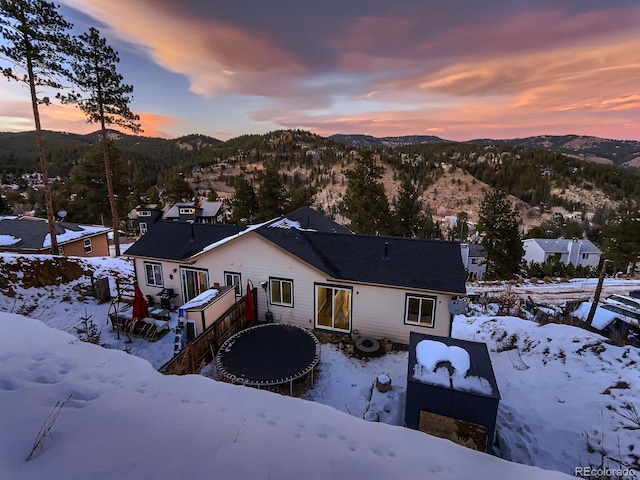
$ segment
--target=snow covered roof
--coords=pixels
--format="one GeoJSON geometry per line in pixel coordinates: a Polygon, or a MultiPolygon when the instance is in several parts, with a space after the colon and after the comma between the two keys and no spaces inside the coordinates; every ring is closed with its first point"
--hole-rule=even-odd
{"type": "MultiPolygon", "coordinates": [[[[51,241],[48,222],[43,219],[19,219],[1,218],[0,223],[0,245],[6,250],[33,251],[38,252],[51,247],[51,241]]],[[[68,222],[55,222],[56,236],[59,245],[72,242],[85,237],[89,237],[110,232],[110,228],[99,225],[85,225],[68,222]]]]}
{"type": "Polygon", "coordinates": [[[188,310],[199,309],[209,304],[215,300],[219,297],[224,293],[230,290],[234,289],[234,286],[223,286],[218,288],[211,288],[203,292],[179,307],[180,314],[181,313],[188,310]]]}

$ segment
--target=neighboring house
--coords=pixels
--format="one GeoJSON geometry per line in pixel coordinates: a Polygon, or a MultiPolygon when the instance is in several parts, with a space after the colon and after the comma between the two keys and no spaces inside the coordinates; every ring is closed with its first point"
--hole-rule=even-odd
{"type": "Polygon", "coordinates": [[[548,239],[534,238],[524,240],[523,245],[525,253],[523,259],[527,264],[533,262],[542,263],[550,259],[556,259],[566,265],[572,264],[576,267],[580,266],[594,268],[598,267],[602,253],[591,241],[583,239],[548,239]]]}
{"type": "Polygon", "coordinates": [[[464,244],[460,244],[462,260],[464,266],[468,272],[468,280],[483,280],[486,273],[486,264],[487,258],[485,248],[479,244],[473,243],[464,244]]]}
{"type": "Polygon", "coordinates": [[[222,222],[224,218],[223,203],[218,201],[214,202],[203,202],[198,205],[194,202],[179,202],[166,209],[162,219],[182,222],[216,224],[222,222]]]}
{"type": "Polygon", "coordinates": [[[163,212],[157,208],[157,204],[150,204],[148,205],[138,205],[135,209],[131,211],[128,217],[129,219],[129,228],[137,235],[145,235],[149,229],[153,227],[157,221],[161,219],[163,212]]]}
{"type": "Polygon", "coordinates": [[[240,296],[245,295],[248,281],[258,288],[259,320],[269,311],[274,320],[305,327],[347,333],[357,331],[362,335],[408,344],[410,331],[419,331],[441,336],[450,336],[452,318],[447,305],[456,296],[465,295],[465,277],[458,243],[407,238],[358,235],[309,208],[302,208],[282,218],[251,227],[239,232],[229,225],[187,225],[175,222],[162,222],[128,249],[127,254],[134,258],[137,281],[145,294],[157,295],[161,288],[171,288],[177,293],[176,304],[181,306],[213,285],[236,285],[240,296]]]}
{"type": "MultiPolygon", "coordinates": [[[[49,254],[51,247],[51,239],[47,220],[33,217],[20,217],[16,218],[0,218],[0,252],[36,254],[49,254]]],[[[59,253],[66,256],[93,257],[110,255],[108,234],[113,230],[107,227],[96,225],[83,225],[67,222],[56,222],[56,237],[59,248],[59,253]]]]}

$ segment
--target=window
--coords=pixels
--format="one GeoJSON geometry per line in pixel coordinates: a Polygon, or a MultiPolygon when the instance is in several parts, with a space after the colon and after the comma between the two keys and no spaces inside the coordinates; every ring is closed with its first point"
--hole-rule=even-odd
{"type": "Polygon", "coordinates": [[[585,260],[589,258],[589,254],[587,253],[583,253],[582,255],[581,253],[581,257],[584,261],[585,260]]]}
{"type": "Polygon", "coordinates": [[[90,238],[86,238],[88,239],[84,239],[84,250],[85,254],[88,254],[92,252],[92,242],[90,238]]]}
{"type": "Polygon", "coordinates": [[[293,281],[288,279],[270,278],[270,304],[291,307],[293,306],[293,281]]]}
{"type": "Polygon", "coordinates": [[[435,297],[417,296],[407,294],[406,298],[405,317],[405,324],[409,324],[430,327],[434,327],[434,319],[436,299],[435,297]]]}
{"type": "Polygon", "coordinates": [[[242,297],[242,291],[241,276],[239,273],[231,272],[224,272],[225,281],[225,285],[230,286],[235,286],[235,297],[242,297]]]}
{"type": "Polygon", "coordinates": [[[145,217],[150,217],[151,215],[151,211],[147,210],[145,211],[139,211],[137,212],[138,216],[145,217]]]}
{"type": "Polygon", "coordinates": [[[472,258],[471,260],[471,264],[474,265],[478,265],[479,263],[479,259],[477,258],[472,258]]]}
{"type": "Polygon", "coordinates": [[[139,226],[140,228],[140,234],[142,235],[146,234],[148,229],[147,226],[146,222],[140,222],[139,226]]]}
{"type": "Polygon", "coordinates": [[[316,285],[316,327],[347,332],[351,330],[351,300],[352,290],[348,288],[323,285],[316,285]]]}
{"type": "Polygon", "coordinates": [[[187,302],[193,298],[194,298],[209,288],[209,278],[208,271],[204,270],[185,268],[181,268],[182,288],[184,301],[187,302]]]}
{"type": "Polygon", "coordinates": [[[179,208],[179,214],[184,215],[190,215],[195,214],[195,208],[186,208],[182,207],[184,208],[179,208]]]}
{"type": "Polygon", "coordinates": [[[162,267],[161,264],[155,263],[149,263],[145,262],[144,265],[146,276],[146,284],[149,286],[159,287],[163,287],[162,267]]]}

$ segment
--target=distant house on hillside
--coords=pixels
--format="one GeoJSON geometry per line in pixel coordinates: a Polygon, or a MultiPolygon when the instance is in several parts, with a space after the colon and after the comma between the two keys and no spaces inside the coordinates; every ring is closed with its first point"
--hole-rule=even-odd
{"type": "Polygon", "coordinates": [[[128,214],[129,228],[137,235],[144,235],[156,222],[162,218],[163,211],[158,208],[157,204],[142,204],[144,205],[139,205],[128,214]]]}
{"type": "Polygon", "coordinates": [[[179,202],[172,206],[168,207],[163,215],[163,219],[182,222],[199,223],[206,223],[211,224],[222,223],[224,218],[223,209],[223,203],[218,201],[214,202],[207,201],[198,205],[194,202],[179,202]]]}
{"type": "Polygon", "coordinates": [[[532,262],[541,263],[551,259],[556,259],[566,265],[572,264],[576,267],[580,266],[584,267],[597,268],[599,264],[602,252],[590,241],[585,239],[548,239],[535,238],[523,240],[523,245],[525,252],[523,259],[528,263],[532,262]]]}
{"type": "Polygon", "coordinates": [[[474,243],[464,243],[460,245],[463,265],[464,265],[468,273],[468,280],[483,280],[486,273],[486,265],[487,257],[485,249],[482,245],[474,243]]]}
{"type": "MultiPolygon", "coordinates": [[[[8,217],[0,219],[0,252],[35,254],[49,254],[51,247],[51,241],[48,222],[43,219],[32,217],[8,217]]],[[[108,235],[112,230],[106,227],[97,225],[83,225],[67,222],[56,222],[56,237],[61,255],[70,256],[87,257],[110,256],[108,235]]]]}
{"type": "Polygon", "coordinates": [[[158,295],[161,289],[168,288],[178,294],[175,304],[180,306],[213,286],[220,285],[237,285],[240,295],[245,295],[247,282],[259,287],[257,305],[262,311],[257,318],[263,318],[267,311],[274,320],[309,328],[315,328],[341,333],[353,333],[408,344],[410,331],[425,331],[438,336],[450,336],[452,317],[448,310],[449,300],[465,294],[465,276],[458,243],[440,241],[352,234],[349,230],[309,208],[302,208],[283,217],[239,231],[236,226],[191,224],[175,222],[160,222],[126,251],[134,260],[138,283],[145,294],[158,295]]]}

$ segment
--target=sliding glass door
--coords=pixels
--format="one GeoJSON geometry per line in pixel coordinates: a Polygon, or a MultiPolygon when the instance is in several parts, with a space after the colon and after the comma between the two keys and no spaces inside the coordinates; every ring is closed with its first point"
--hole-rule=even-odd
{"type": "Polygon", "coordinates": [[[181,268],[181,279],[184,304],[209,288],[209,282],[208,271],[186,268],[181,268]]]}
{"type": "Polygon", "coordinates": [[[346,332],[350,332],[351,328],[351,312],[352,308],[351,303],[352,292],[351,288],[340,287],[325,285],[316,285],[316,328],[321,328],[346,332]]]}

